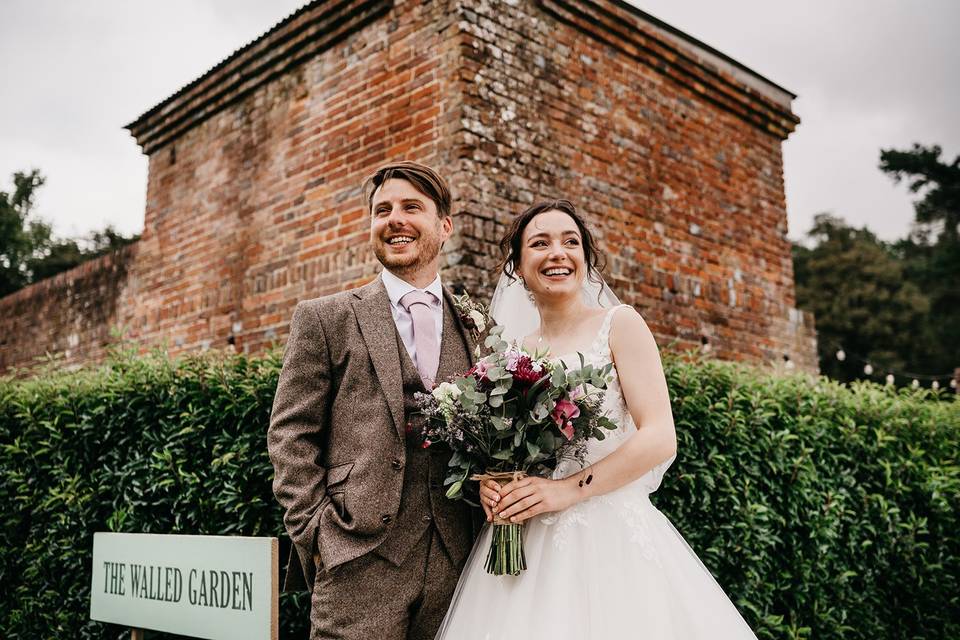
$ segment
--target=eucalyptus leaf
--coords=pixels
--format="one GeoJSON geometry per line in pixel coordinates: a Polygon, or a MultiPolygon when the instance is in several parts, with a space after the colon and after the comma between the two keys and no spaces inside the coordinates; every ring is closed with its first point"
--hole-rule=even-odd
{"type": "Polygon", "coordinates": [[[450,485],[445,494],[448,499],[454,499],[458,497],[461,493],[463,484],[463,480],[458,480],[450,485]]]}

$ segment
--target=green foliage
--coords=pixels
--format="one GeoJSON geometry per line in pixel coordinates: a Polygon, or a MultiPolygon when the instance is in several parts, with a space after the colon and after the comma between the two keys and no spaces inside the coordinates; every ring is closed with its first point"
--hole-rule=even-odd
{"type": "Polygon", "coordinates": [[[905,279],[903,262],[886,244],[876,238],[868,229],[853,229],[837,217],[821,214],[816,216],[808,236],[817,242],[813,249],[795,245],[793,249],[797,304],[815,315],[821,373],[844,382],[863,377],[863,362],[852,358],[842,362],[833,357],[840,346],[852,353],[860,354],[876,366],[879,376],[886,370],[930,370],[927,362],[917,361],[917,343],[925,338],[922,331],[930,306],[928,299],[917,285],[905,279]]]}
{"type": "Polygon", "coordinates": [[[37,191],[46,181],[36,169],[27,174],[18,172],[13,175],[14,190],[9,193],[0,190],[0,298],[32,283],[70,269],[84,262],[124,246],[138,239],[139,235],[128,237],[121,234],[108,225],[104,231],[93,232],[88,238],[59,240],[54,238],[51,225],[41,220],[29,219],[37,191]]]}
{"type": "MultiPolygon", "coordinates": [[[[816,242],[812,249],[796,244],[793,249],[798,306],[814,313],[818,332],[821,372],[843,382],[865,377],[862,358],[874,365],[875,376],[882,377],[889,370],[941,376],[947,376],[960,365],[960,243],[960,155],[949,164],[941,160],[941,147],[916,145],[905,151],[891,149],[881,150],[880,169],[897,181],[907,180],[910,191],[922,195],[914,204],[916,214],[914,228],[908,237],[892,243],[882,242],[866,229],[852,229],[839,218],[819,214],[808,236],[816,242]],[[841,345],[848,353],[857,355],[842,363],[833,356],[841,345]]],[[[897,384],[909,384],[911,376],[898,377],[897,384]]]]}
{"type": "Polygon", "coordinates": [[[29,268],[29,262],[35,258],[36,248],[50,242],[52,228],[47,224],[37,220],[27,221],[34,199],[34,192],[44,183],[44,179],[36,169],[27,174],[18,171],[13,177],[14,188],[12,192],[0,191],[0,297],[12,292],[31,282],[32,275],[29,268]]]}
{"type": "Polygon", "coordinates": [[[801,375],[771,379],[722,362],[692,363],[671,361],[667,370],[677,429],[679,458],[654,498],[718,578],[761,638],[946,638],[960,635],[960,536],[956,535],[960,510],[960,467],[957,460],[960,408],[954,396],[921,390],[914,392],[858,381],[849,387],[821,378],[814,380],[801,375]]]}
{"type": "Polygon", "coordinates": [[[960,238],[960,177],[960,155],[949,164],[940,160],[942,149],[938,144],[928,147],[915,143],[909,151],[890,149],[881,151],[880,169],[898,182],[906,178],[910,179],[909,188],[912,193],[924,192],[923,197],[915,203],[916,222],[926,225],[937,223],[943,224],[940,234],[940,242],[957,242],[960,238]]]}
{"type": "Polygon", "coordinates": [[[925,293],[930,302],[930,313],[921,331],[926,349],[919,354],[934,372],[944,372],[960,365],[960,284],[960,155],[949,164],[940,160],[941,148],[936,145],[929,147],[916,144],[908,152],[890,149],[881,151],[880,169],[899,181],[908,178],[910,192],[922,193],[922,197],[914,203],[917,225],[909,237],[893,245],[905,266],[905,276],[925,293]]]}
{"type": "MultiPolygon", "coordinates": [[[[670,355],[664,359],[677,424],[679,456],[654,498],[720,582],[761,638],[792,639],[960,638],[960,467],[957,460],[960,407],[952,397],[927,391],[896,390],[867,383],[846,386],[800,375],[782,378],[727,363],[695,361],[670,355]]],[[[87,621],[92,533],[99,530],[204,534],[281,535],[281,512],[271,495],[272,470],[266,453],[265,434],[280,364],[276,354],[261,358],[206,353],[172,361],[160,356],[118,356],[100,368],[69,373],[52,371],[29,380],[0,379],[0,574],[6,591],[0,602],[0,628],[7,639],[49,637],[118,638],[123,629],[87,621]]],[[[305,594],[281,600],[281,637],[306,637],[309,604],[305,594]]]]}
{"type": "MultiPolygon", "coordinates": [[[[87,621],[93,531],[105,531],[278,536],[282,533],[281,512],[271,493],[272,467],[267,456],[265,435],[280,365],[275,355],[262,359],[210,355],[194,356],[174,362],[156,354],[148,358],[118,357],[102,368],[61,375],[42,375],[27,381],[3,380],[0,384],[0,506],[0,570],[6,592],[0,604],[0,626],[6,639],[51,637],[118,638],[121,629],[87,621]]],[[[283,597],[281,605],[285,630],[302,629],[307,616],[308,599],[283,597]]]]}

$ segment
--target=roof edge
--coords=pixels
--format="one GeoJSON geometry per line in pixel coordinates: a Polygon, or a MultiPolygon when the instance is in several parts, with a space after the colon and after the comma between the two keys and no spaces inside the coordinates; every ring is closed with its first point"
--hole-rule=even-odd
{"type": "Polygon", "coordinates": [[[309,58],[318,55],[387,13],[393,6],[393,0],[314,0],[285,18],[253,41],[242,47],[197,78],[125,126],[146,154],[150,153],[270,81],[309,58]]]}
{"type": "Polygon", "coordinates": [[[636,15],[653,26],[707,54],[709,58],[714,58],[733,67],[745,73],[794,99],[798,97],[794,92],[778,84],[733,58],[700,40],[676,28],[653,15],[624,0],[606,0],[636,15]]]}
{"type": "Polygon", "coordinates": [[[547,14],[611,48],[655,70],[708,101],[784,141],[801,121],[792,111],[792,101],[796,96],[728,57],[646,13],[620,0],[537,0],[537,5],[547,14]]]}

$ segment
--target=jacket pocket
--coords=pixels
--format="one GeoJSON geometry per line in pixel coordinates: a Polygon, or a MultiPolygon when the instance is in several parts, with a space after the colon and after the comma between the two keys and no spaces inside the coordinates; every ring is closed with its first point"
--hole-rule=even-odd
{"type": "Polygon", "coordinates": [[[335,508],[338,515],[346,522],[350,519],[347,503],[346,494],[347,480],[355,462],[348,462],[331,466],[327,469],[326,484],[326,492],[335,508]]]}

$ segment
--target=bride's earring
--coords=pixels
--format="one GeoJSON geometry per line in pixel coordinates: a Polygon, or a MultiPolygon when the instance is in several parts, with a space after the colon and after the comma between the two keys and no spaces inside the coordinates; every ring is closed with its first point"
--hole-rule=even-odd
{"type": "Polygon", "coordinates": [[[525,281],[522,276],[518,276],[521,283],[526,292],[528,299],[532,302],[534,302],[534,297],[532,293],[527,286],[525,281]]]}

